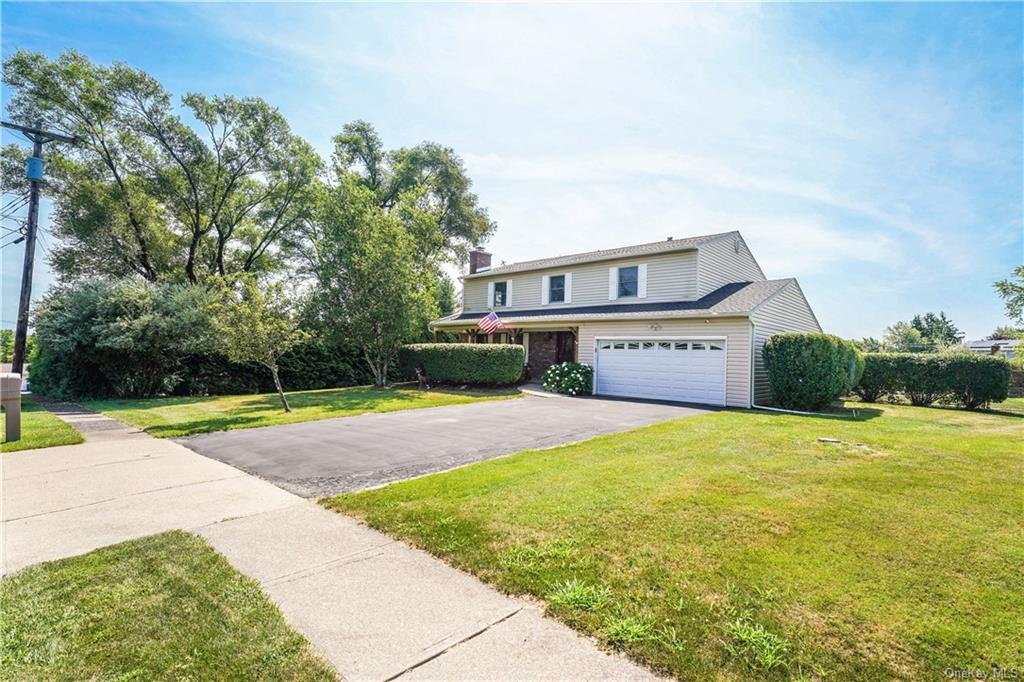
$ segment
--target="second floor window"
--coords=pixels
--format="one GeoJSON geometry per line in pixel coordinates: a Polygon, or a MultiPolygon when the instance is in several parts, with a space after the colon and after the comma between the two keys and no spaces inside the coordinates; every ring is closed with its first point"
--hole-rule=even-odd
{"type": "Polygon", "coordinates": [[[494,286],[493,306],[498,307],[507,305],[507,282],[496,282],[494,286]]]}
{"type": "Polygon", "coordinates": [[[638,266],[632,266],[630,267],[620,267],[618,270],[618,297],[636,297],[638,294],[638,266]]]}
{"type": "Polygon", "coordinates": [[[559,275],[557,276],[551,276],[549,283],[549,302],[552,303],[565,302],[565,275],[559,275]]]}

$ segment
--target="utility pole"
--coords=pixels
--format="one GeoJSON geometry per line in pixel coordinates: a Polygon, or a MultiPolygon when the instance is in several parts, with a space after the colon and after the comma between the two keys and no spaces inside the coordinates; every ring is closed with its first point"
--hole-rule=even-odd
{"type": "Polygon", "coordinates": [[[26,177],[30,180],[29,209],[25,240],[25,248],[19,305],[15,334],[12,364],[12,373],[22,374],[24,365],[32,284],[36,238],[38,222],[40,185],[43,179],[43,145],[49,142],[56,141],[74,143],[76,138],[43,130],[38,127],[23,126],[0,120],[2,127],[22,132],[33,144],[33,155],[26,162],[26,177]]]}

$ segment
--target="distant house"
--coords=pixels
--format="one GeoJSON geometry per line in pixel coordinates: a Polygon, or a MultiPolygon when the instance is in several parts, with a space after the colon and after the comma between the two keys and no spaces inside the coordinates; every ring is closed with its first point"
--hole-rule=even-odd
{"type": "Polygon", "coordinates": [[[535,260],[491,267],[491,254],[478,249],[471,253],[469,272],[463,276],[462,310],[432,323],[433,330],[457,335],[466,343],[514,343],[526,346],[527,376],[537,380],[550,365],[566,361],[584,362],[595,367],[594,390],[596,394],[746,407],[769,400],[769,388],[760,350],[773,332],[822,330],[795,278],[767,280],[740,234],[736,231],[535,260]],[[491,311],[498,316],[505,326],[487,334],[476,323],[491,311]]]}
{"type": "Polygon", "coordinates": [[[969,349],[975,353],[989,355],[1001,355],[1007,359],[1011,359],[1016,357],[1018,347],[1021,341],[1016,339],[1000,339],[996,340],[984,340],[972,341],[968,343],[969,349]]]}

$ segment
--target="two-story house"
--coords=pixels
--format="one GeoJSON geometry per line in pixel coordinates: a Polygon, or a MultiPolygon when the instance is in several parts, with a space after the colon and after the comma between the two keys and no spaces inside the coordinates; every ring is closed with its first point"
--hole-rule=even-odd
{"type": "Polygon", "coordinates": [[[783,331],[822,331],[796,279],[767,280],[739,232],[729,232],[542,259],[491,267],[491,255],[477,248],[470,255],[469,273],[463,276],[462,310],[432,323],[434,331],[456,332],[465,343],[521,343],[526,349],[527,377],[538,380],[545,369],[554,363],[573,360],[594,366],[594,394],[746,407],[768,401],[769,389],[760,351],[769,335],[783,331]],[[493,310],[505,325],[493,334],[483,334],[476,323],[493,310]]]}

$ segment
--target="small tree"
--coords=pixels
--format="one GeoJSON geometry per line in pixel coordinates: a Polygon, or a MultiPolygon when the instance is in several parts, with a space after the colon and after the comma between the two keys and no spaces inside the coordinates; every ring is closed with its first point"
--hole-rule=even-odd
{"type": "Polygon", "coordinates": [[[261,287],[254,276],[244,275],[223,283],[223,294],[217,303],[214,317],[219,347],[232,362],[253,362],[261,364],[270,371],[285,412],[291,411],[280,381],[278,364],[280,357],[290,349],[309,338],[309,334],[298,327],[297,306],[280,282],[268,284],[261,287]]]}
{"type": "Polygon", "coordinates": [[[999,295],[1003,299],[1007,316],[1017,324],[1024,325],[1024,265],[1019,265],[1014,269],[1011,278],[994,282],[994,287],[999,295]]]}
{"type": "Polygon", "coordinates": [[[897,351],[906,352],[913,352],[923,350],[925,342],[921,332],[910,324],[904,321],[899,321],[890,326],[885,330],[884,341],[885,345],[897,351]]]}

